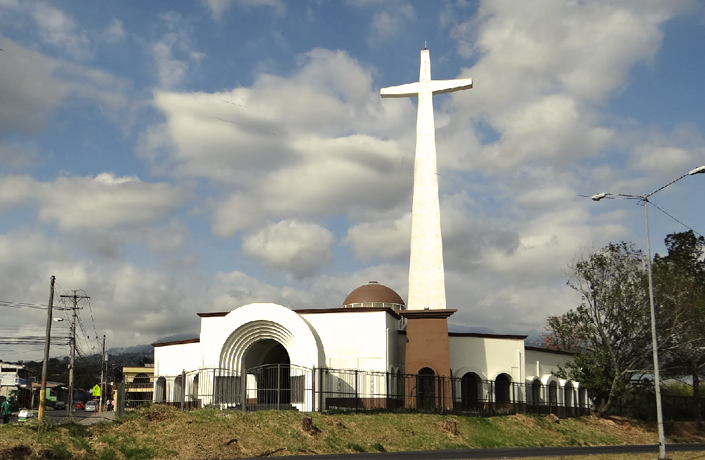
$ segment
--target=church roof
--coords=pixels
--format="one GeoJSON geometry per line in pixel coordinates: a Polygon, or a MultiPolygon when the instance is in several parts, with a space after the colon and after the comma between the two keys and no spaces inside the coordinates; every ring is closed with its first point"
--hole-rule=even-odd
{"type": "Polygon", "coordinates": [[[394,290],[375,281],[370,281],[369,283],[359,287],[352,291],[343,302],[343,306],[346,306],[359,303],[384,303],[406,305],[402,299],[394,290]]]}
{"type": "Polygon", "coordinates": [[[313,309],[303,309],[293,310],[295,313],[303,315],[314,314],[346,313],[358,313],[381,312],[385,312],[397,319],[401,319],[402,316],[397,312],[390,308],[386,307],[373,308],[363,307],[346,307],[344,308],[313,309]]]}

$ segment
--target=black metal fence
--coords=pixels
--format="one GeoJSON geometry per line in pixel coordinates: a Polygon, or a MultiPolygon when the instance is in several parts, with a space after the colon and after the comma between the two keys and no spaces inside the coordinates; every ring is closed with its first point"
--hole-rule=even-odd
{"type": "Polygon", "coordinates": [[[477,375],[469,373],[461,377],[443,377],[432,374],[404,374],[400,372],[382,372],[351,369],[309,368],[294,365],[274,364],[249,368],[243,376],[231,369],[209,368],[185,372],[175,376],[144,377],[123,383],[118,396],[118,412],[153,403],[174,405],[183,409],[209,407],[250,411],[273,409],[297,410],[304,412],[343,411],[401,411],[450,412],[484,416],[519,413],[555,414],[561,418],[589,414],[589,403],[586,392],[570,384],[559,386],[555,380],[546,385],[537,379],[531,383],[512,382],[510,376],[503,374],[492,380],[482,380],[477,375]]]}

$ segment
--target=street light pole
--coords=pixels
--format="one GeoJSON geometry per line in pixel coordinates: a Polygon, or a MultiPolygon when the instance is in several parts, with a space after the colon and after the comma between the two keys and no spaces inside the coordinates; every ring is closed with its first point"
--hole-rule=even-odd
{"type": "Polygon", "coordinates": [[[658,344],[656,322],[653,281],[650,236],[648,212],[648,197],[644,197],[645,220],[647,249],[647,266],[649,289],[649,294],[651,321],[652,345],[654,369],[654,379],[657,419],[659,447],[659,460],[667,459],[666,452],[665,443],[660,384],[660,370],[658,352],[658,344]]]}
{"type": "Polygon", "coordinates": [[[40,388],[38,415],[38,421],[43,423],[45,414],[45,401],[46,397],[47,373],[49,356],[51,333],[54,294],[55,276],[52,275],[50,279],[50,293],[47,314],[46,334],[44,354],[44,358],[42,366],[42,380],[40,388]]]}
{"type": "Polygon", "coordinates": [[[657,419],[657,424],[659,444],[659,460],[667,460],[666,452],[662,408],[660,381],[660,370],[658,352],[658,344],[654,295],[650,237],[648,210],[649,197],[687,176],[698,174],[705,173],[705,165],[694,169],[648,194],[644,195],[635,195],[604,193],[595,194],[591,197],[593,201],[599,201],[605,198],[616,197],[630,199],[636,199],[644,203],[645,215],[645,223],[647,250],[647,267],[649,290],[649,296],[651,320],[652,345],[654,372],[654,379],[657,419]]]}

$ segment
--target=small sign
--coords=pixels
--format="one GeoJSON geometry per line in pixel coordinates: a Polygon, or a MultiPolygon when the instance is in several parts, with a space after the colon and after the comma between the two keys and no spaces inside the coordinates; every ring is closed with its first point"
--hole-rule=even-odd
{"type": "Polygon", "coordinates": [[[101,395],[101,390],[99,385],[97,383],[92,389],[92,395],[95,397],[97,397],[101,395]]]}

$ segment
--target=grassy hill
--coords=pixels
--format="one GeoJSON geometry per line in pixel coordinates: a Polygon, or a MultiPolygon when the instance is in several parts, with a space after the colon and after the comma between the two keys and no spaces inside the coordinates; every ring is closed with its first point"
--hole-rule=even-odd
{"type": "MultiPolygon", "coordinates": [[[[657,443],[655,427],[632,423],[623,419],[599,419],[590,417],[552,421],[549,417],[521,415],[485,418],[424,414],[313,414],[313,431],[302,430],[302,414],[294,412],[272,411],[245,414],[237,411],[202,410],[183,412],[164,406],[154,406],[129,415],[117,422],[85,426],[72,423],[39,428],[35,425],[0,425],[0,459],[41,458],[96,460],[119,459],[208,459],[263,456],[446,449],[539,446],[582,446],[657,443]],[[456,421],[457,432],[452,432],[448,420],[456,421]]],[[[689,424],[669,425],[669,442],[702,442],[704,438],[689,424]]],[[[673,455],[678,458],[696,458],[673,455]]]]}

